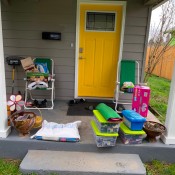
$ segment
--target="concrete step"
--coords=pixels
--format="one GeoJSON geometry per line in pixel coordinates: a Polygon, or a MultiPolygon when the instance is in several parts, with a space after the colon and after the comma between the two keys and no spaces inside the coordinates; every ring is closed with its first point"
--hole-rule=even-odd
{"type": "Polygon", "coordinates": [[[28,174],[33,172],[39,174],[45,174],[56,173],[60,175],[146,175],[146,171],[138,154],[116,154],[106,153],[84,152],[78,152],[58,151],[36,150],[29,150],[20,165],[20,169],[23,174],[28,174]]]}

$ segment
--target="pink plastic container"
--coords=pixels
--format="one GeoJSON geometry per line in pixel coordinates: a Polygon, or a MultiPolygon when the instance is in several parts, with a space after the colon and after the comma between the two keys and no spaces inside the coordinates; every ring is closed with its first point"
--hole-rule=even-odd
{"type": "Polygon", "coordinates": [[[139,113],[141,116],[146,117],[147,117],[148,112],[148,108],[150,96],[150,88],[146,86],[142,86],[136,85],[134,88],[133,96],[132,101],[132,110],[133,110],[139,113]]]}

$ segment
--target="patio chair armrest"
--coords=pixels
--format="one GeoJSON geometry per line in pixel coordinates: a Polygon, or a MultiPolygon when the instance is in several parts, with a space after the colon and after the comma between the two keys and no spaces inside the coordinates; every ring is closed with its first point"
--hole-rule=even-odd
{"type": "Polygon", "coordinates": [[[120,82],[116,81],[116,85],[120,85],[120,82]]]}

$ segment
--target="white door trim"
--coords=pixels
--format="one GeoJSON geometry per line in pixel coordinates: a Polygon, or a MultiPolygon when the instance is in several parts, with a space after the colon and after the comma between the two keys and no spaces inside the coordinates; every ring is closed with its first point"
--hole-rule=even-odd
{"type": "MultiPolygon", "coordinates": [[[[126,2],[124,1],[107,1],[89,0],[77,0],[77,9],[76,26],[76,42],[75,59],[75,81],[74,94],[74,98],[80,98],[82,97],[78,96],[78,64],[79,46],[79,32],[80,22],[79,24],[80,18],[80,4],[106,4],[121,5],[123,6],[122,23],[121,29],[120,46],[119,57],[118,66],[119,68],[119,64],[122,58],[123,45],[124,35],[125,22],[126,12],[126,2]]],[[[97,97],[93,97],[93,99],[95,98],[97,97]]],[[[99,98],[102,99],[104,98],[99,98]]],[[[118,80],[118,77],[117,78],[118,80]]]]}

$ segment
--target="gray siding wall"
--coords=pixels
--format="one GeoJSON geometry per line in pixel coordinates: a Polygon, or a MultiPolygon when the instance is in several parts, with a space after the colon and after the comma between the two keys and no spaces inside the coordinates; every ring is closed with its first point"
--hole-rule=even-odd
{"type": "Polygon", "coordinates": [[[143,64],[144,66],[145,60],[145,42],[147,39],[148,32],[149,28],[150,14],[149,7],[143,5],[143,1],[141,0],[128,0],[127,2],[125,28],[124,37],[123,56],[122,58],[125,59],[133,59],[138,61],[140,65],[140,71],[139,69],[140,75],[139,80],[142,81],[143,77],[141,77],[144,69],[143,64]]]}
{"type": "MultiPolygon", "coordinates": [[[[68,100],[73,98],[74,94],[75,67],[75,63],[76,19],[76,0],[42,0],[38,1],[34,0],[12,0],[9,6],[2,6],[2,20],[3,30],[4,50],[5,58],[8,56],[15,55],[37,57],[49,57],[53,59],[55,63],[55,67],[56,79],[55,83],[56,91],[56,99],[68,100]],[[62,32],[62,41],[49,41],[40,39],[42,31],[62,32]],[[70,47],[72,42],[75,47],[70,47]]],[[[142,64],[144,53],[144,42],[146,34],[148,13],[148,8],[143,5],[143,1],[139,0],[128,0],[127,4],[126,19],[123,53],[123,59],[136,59],[142,64]]],[[[23,94],[25,82],[23,79],[25,74],[21,66],[16,67],[15,76],[15,92],[21,91],[23,94]]],[[[11,86],[12,82],[11,77],[12,71],[12,67],[5,64],[6,72],[6,83],[8,96],[11,92],[11,86]]]]}

